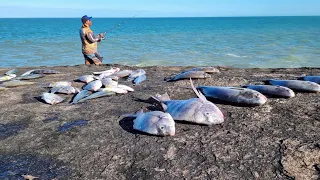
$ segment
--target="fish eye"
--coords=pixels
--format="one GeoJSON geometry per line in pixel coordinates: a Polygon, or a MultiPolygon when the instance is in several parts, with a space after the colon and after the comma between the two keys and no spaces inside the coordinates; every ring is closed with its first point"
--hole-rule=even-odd
{"type": "Polygon", "coordinates": [[[161,126],[160,129],[164,129],[164,126],[161,126]]]}

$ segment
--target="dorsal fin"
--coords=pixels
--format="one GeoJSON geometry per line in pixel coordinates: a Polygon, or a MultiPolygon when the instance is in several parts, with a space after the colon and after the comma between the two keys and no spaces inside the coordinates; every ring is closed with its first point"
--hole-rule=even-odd
{"type": "Polygon", "coordinates": [[[193,83],[191,77],[190,80],[191,86],[193,90],[198,97],[201,101],[206,102],[207,100],[205,96],[199,91],[196,89],[193,83]]]}

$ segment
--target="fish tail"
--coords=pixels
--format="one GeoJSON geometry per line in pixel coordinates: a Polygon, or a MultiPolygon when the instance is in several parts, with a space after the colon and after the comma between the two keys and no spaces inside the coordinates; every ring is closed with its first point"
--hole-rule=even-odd
{"type": "Polygon", "coordinates": [[[158,94],[154,96],[151,97],[154,99],[159,103],[160,103],[160,104],[164,111],[168,110],[167,109],[167,105],[162,102],[166,100],[163,99],[167,99],[170,100],[170,99],[167,93],[163,94],[165,95],[160,95],[158,94]]]}

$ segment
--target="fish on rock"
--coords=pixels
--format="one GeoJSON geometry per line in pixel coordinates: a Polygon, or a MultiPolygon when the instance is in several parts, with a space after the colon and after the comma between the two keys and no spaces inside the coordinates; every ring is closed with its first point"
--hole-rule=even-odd
{"type": "Polygon", "coordinates": [[[143,69],[140,69],[136,70],[132,71],[132,72],[129,76],[127,80],[128,81],[132,81],[138,77],[139,76],[146,74],[146,73],[143,69]]]}
{"type": "Polygon", "coordinates": [[[193,123],[207,125],[220,124],[224,122],[224,116],[220,109],[214,104],[206,99],[206,97],[200,92],[196,90],[190,78],[191,85],[193,90],[199,98],[193,98],[185,100],[171,100],[167,94],[160,96],[162,95],[153,96],[154,100],[160,101],[164,111],[169,113],[173,118],[174,120],[185,121],[193,123]]]}
{"type": "Polygon", "coordinates": [[[16,77],[16,75],[14,74],[10,74],[8,75],[0,76],[0,82],[5,81],[7,81],[16,77]]]}
{"type": "Polygon", "coordinates": [[[277,97],[290,98],[295,96],[295,95],[294,91],[289,88],[282,86],[264,85],[244,85],[242,87],[254,90],[259,92],[265,95],[267,95],[277,97]]]}
{"type": "Polygon", "coordinates": [[[143,75],[141,75],[137,77],[133,80],[133,83],[136,84],[136,85],[141,83],[141,82],[145,81],[147,77],[146,76],[144,73],[143,75]]]}
{"type": "Polygon", "coordinates": [[[118,82],[113,80],[111,79],[113,78],[103,78],[101,81],[102,83],[105,87],[110,86],[117,86],[118,84],[118,82]]]}
{"type": "Polygon", "coordinates": [[[135,114],[129,115],[124,115],[127,117],[135,117],[135,118],[133,122],[133,129],[146,133],[159,136],[174,136],[175,134],[175,123],[172,117],[169,113],[158,111],[145,112],[145,113],[141,110],[135,114]]]}
{"type": "Polygon", "coordinates": [[[134,89],[128,86],[120,84],[118,84],[117,87],[128,91],[133,92],[134,90],[134,89]]]}
{"type": "Polygon", "coordinates": [[[183,79],[190,79],[188,78],[199,79],[209,78],[211,77],[210,74],[207,73],[203,71],[186,71],[184,72],[183,72],[173,77],[167,78],[166,81],[175,81],[183,79]]]}
{"type": "Polygon", "coordinates": [[[99,90],[102,86],[102,84],[101,80],[97,80],[93,81],[88,84],[83,88],[84,90],[95,91],[99,90]]]}
{"type": "Polygon", "coordinates": [[[37,70],[33,70],[33,71],[29,73],[32,74],[59,74],[60,72],[55,70],[47,69],[35,69],[37,70]]]}
{"type": "Polygon", "coordinates": [[[251,105],[261,105],[265,103],[266,103],[267,99],[264,95],[257,91],[249,89],[243,88],[233,87],[229,87],[209,86],[198,86],[197,89],[200,89],[203,94],[207,97],[216,99],[228,102],[235,103],[251,105]]]}
{"type": "Polygon", "coordinates": [[[73,104],[77,104],[79,101],[80,100],[88,96],[89,96],[90,92],[87,90],[83,90],[79,92],[73,97],[72,105],[73,104]]]}
{"type": "Polygon", "coordinates": [[[90,99],[100,98],[101,97],[110,96],[115,94],[115,92],[108,92],[104,91],[100,91],[98,92],[92,93],[92,94],[86,97],[79,100],[78,103],[83,102],[90,99]]]}
{"type": "Polygon", "coordinates": [[[10,80],[12,81],[7,81],[2,83],[2,86],[7,87],[15,87],[29,85],[35,84],[37,82],[29,82],[17,80],[10,80]]]}
{"type": "Polygon", "coordinates": [[[195,67],[189,70],[186,71],[203,71],[210,74],[213,73],[220,73],[219,69],[218,69],[214,67],[195,67]]]}
{"type": "Polygon", "coordinates": [[[314,82],[320,84],[320,76],[302,76],[304,77],[300,77],[297,79],[301,80],[314,82]]]}
{"type": "Polygon", "coordinates": [[[84,75],[79,77],[75,80],[80,81],[85,83],[89,83],[95,80],[96,80],[95,76],[91,75],[84,75]]]}
{"type": "Polygon", "coordinates": [[[114,92],[120,94],[124,94],[128,93],[128,91],[124,89],[114,86],[109,86],[105,88],[101,88],[97,91],[106,92],[114,92]]]}
{"type": "Polygon", "coordinates": [[[132,70],[124,70],[120,71],[114,74],[115,75],[119,77],[120,78],[126,77],[130,75],[132,72],[132,70]]]}
{"type": "Polygon", "coordinates": [[[67,81],[60,81],[56,82],[52,82],[44,86],[45,87],[49,87],[49,88],[53,87],[66,86],[70,86],[73,84],[71,82],[67,81]]]}
{"type": "Polygon", "coordinates": [[[57,104],[65,100],[65,98],[63,98],[55,94],[51,93],[43,93],[41,97],[41,99],[42,99],[47,103],[52,105],[57,104]]]}
{"type": "Polygon", "coordinates": [[[78,92],[79,91],[75,88],[71,86],[57,86],[59,87],[53,87],[50,91],[51,93],[55,93],[70,94],[74,94],[78,92]]]}
{"type": "Polygon", "coordinates": [[[108,70],[96,72],[93,72],[94,75],[109,74],[110,72],[110,75],[115,73],[121,70],[119,69],[121,68],[114,67],[108,70]]]}
{"type": "Polygon", "coordinates": [[[15,75],[19,72],[18,69],[12,69],[8,71],[4,74],[6,75],[10,75],[14,74],[15,75]]]}
{"type": "Polygon", "coordinates": [[[28,75],[21,76],[15,79],[24,80],[36,79],[41,78],[46,76],[43,74],[26,74],[28,75]]]}
{"type": "Polygon", "coordinates": [[[320,92],[320,85],[314,82],[298,80],[267,80],[267,84],[268,83],[272,85],[284,86],[289,88],[295,91],[306,92],[320,92]]]}

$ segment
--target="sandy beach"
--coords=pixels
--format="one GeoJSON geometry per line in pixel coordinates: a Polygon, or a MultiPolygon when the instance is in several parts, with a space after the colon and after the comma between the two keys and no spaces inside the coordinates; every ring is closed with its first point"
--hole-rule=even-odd
{"type": "MultiPolygon", "coordinates": [[[[43,78],[33,80],[36,84],[28,86],[12,88],[0,92],[0,179],[24,179],[21,175],[28,174],[44,179],[229,179],[320,179],[320,112],[319,93],[296,93],[296,97],[288,99],[278,98],[269,98],[265,105],[252,107],[238,106],[234,104],[216,103],[226,117],[222,125],[205,126],[176,122],[176,135],[172,137],[162,137],[147,135],[132,129],[133,119],[122,118],[121,115],[135,112],[142,108],[146,110],[154,110],[160,108],[148,98],[153,95],[167,92],[172,99],[186,99],[196,97],[188,80],[184,80],[173,82],[165,82],[164,78],[192,67],[144,67],[148,79],[137,86],[123,79],[118,82],[132,87],[136,90],[127,94],[110,96],[91,100],[74,105],[69,105],[72,95],[61,95],[66,101],[56,105],[49,105],[39,100],[39,96],[49,90],[41,85],[56,81],[72,81],[79,76],[116,67],[123,69],[139,69],[140,67],[111,64],[100,66],[87,66],[83,65],[71,66],[37,67],[58,70],[60,74],[48,75],[43,78]],[[84,119],[89,123],[64,132],[59,131],[59,127],[66,123],[84,119]]],[[[238,86],[248,84],[263,84],[262,80],[273,79],[295,79],[302,75],[320,75],[320,68],[295,68],[245,69],[225,67],[218,67],[221,73],[213,74],[211,78],[194,80],[194,85],[238,86]]],[[[34,68],[24,68],[19,68],[19,75],[34,68]]],[[[85,83],[73,82],[73,86],[81,88],[85,83]]],[[[0,74],[5,73],[9,68],[0,68],[0,74]]]]}

